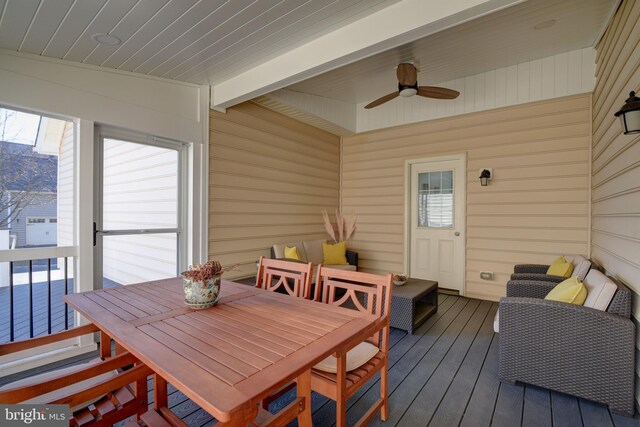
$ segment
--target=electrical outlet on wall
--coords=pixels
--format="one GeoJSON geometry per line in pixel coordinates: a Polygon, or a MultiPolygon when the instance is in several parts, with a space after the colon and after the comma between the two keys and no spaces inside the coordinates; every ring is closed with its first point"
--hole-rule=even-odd
{"type": "Polygon", "coordinates": [[[486,280],[493,280],[494,278],[494,274],[493,272],[489,272],[483,271],[484,272],[480,272],[480,275],[481,279],[486,280]]]}

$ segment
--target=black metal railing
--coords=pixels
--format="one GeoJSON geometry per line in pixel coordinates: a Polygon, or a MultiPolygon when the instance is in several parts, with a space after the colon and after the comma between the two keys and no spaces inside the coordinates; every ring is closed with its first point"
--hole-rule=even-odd
{"type": "Polygon", "coordinates": [[[0,337],[0,342],[9,342],[49,334],[74,327],[73,310],[64,302],[63,297],[73,291],[73,279],[69,274],[69,257],[56,257],[54,258],[32,259],[9,262],[9,271],[8,286],[0,287],[0,316],[4,317],[1,313],[7,313],[8,318],[1,322],[0,337]],[[62,276],[52,280],[52,271],[62,272],[62,276]],[[25,284],[23,279],[16,283],[16,278],[20,275],[25,275],[28,279],[25,284]],[[58,264],[58,259],[63,261],[62,270],[58,264]],[[39,278],[34,282],[34,272],[39,278]]]}

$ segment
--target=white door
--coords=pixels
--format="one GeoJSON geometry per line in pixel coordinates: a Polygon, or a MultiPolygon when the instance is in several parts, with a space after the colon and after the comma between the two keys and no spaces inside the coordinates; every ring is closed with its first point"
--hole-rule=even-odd
{"type": "Polygon", "coordinates": [[[103,288],[119,284],[124,285],[179,276],[180,272],[186,269],[185,210],[187,158],[185,144],[172,141],[160,141],[156,138],[100,127],[99,132],[99,143],[96,152],[96,189],[94,234],[96,283],[102,283],[103,288]]]}
{"type": "Polygon", "coordinates": [[[415,163],[410,165],[410,240],[409,277],[439,281],[439,287],[458,291],[462,296],[464,293],[465,243],[464,205],[465,199],[465,158],[461,155],[459,158],[415,163]]]}

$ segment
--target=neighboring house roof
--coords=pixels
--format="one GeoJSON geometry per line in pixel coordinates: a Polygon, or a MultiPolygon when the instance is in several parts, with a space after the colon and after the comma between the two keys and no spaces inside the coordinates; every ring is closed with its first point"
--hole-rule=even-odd
{"type": "Polygon", "coordinates": [[[34,151],[33,146],[8,142],[4,141],[0,141],[0,187],[8,191],[57,192],[57,167],[58,161],[57,156],[40,154],[34,151]]]}

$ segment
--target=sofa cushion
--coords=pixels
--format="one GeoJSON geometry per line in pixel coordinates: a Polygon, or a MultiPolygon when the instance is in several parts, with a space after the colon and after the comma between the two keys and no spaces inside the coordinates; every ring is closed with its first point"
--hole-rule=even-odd
{"type": "Polygon", "coordinates": [[[589,271],[591,266],[591,262],[583,257],[579,255],[572,260],[573,267],[574,265],[572,276],[578,277],[582,281],[584,282],[586,276],[589,271]]]}
{"type": "MultiPolygon", "coordinates": [[[[374,357],[380,351],[379,348],[368,342],[362,342],[346,353],[346,371],[348,372],[358,368],[366,363],[374,357]]],[[[314,369],[320,370],[326,372],[333,373],[337,373],[337,358],[334,356],[330,356],[314,366],[314,369]]]]}
{"type": "Polygon", "coordinates": [[[552,263],[547,271],[547,275],[552,275],[559,276],[567,278],[571,276],[574,266],[566,260],[564,256],[560,256],[552,263]]]}
{"type": "Polygon", "coordinates": [[[557,285],[549,292],[545,298],[547,300],[551,300],[581,305],[584,303],[587,296],[587,291],[585,285],[576,277],[572,277],[565,280],[557,285]]]}
{"type": "Polygon", "coordinates": [[[617,287],[610,278],[599,271],[595,270],[591,270],[585,279],[584,284],[587,289],[588,293],[587,297],[584,303],[585,306],[604,311],[606,311],[617,290],[617,287]]]}
{"type": "Polygon", "coordinates": [[[326,265],[347,265],[348,263],[346,256],[346,241],[340,242],[335,244],[323,243],[323,263],[326,265]]]}
{"type": "Polygon", "coordinates": [[[292,242],[279,244],[274,244],[273,247],[275,258],[286,258],[285,253],[285,247],[296,247],[301,261],[307,262],[311,261],[307,258],[307,254],[305,250],[305,244],[301,241],[296,242],[292,242]]]}
{"type": "Polygon", "coordinates": [[[322,246],[325,240],[312,240],[303,242],[304,247],[307,257],[307,262],[312,262],[315,266],[315,264],[319,264],[323,262],[323,251],[322,246]]]}
{"type": "Polygon", "coordinates": [[[285,246],[284,252],[285,258],[289,259],[300,260],[300,255],[298,251],[296,246],[291,247],[287,246],[285,246]]]}

